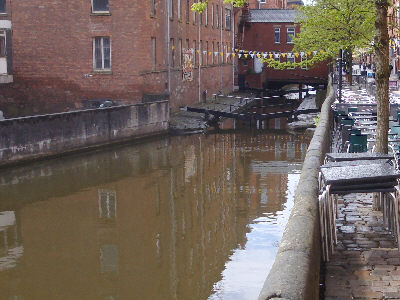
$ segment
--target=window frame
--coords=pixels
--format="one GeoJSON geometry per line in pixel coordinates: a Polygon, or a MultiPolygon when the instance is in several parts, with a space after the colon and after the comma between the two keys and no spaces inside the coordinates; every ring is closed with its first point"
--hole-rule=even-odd
{"type": "Polygon", "coordinates": [[[96,72],[108,72],[112,70],[112,52],[111,37],[109,36],[95,36],[97,37],[93,37],[93,70],[96,72]],[[97,68],[96,65],[96,39],[100,39],[101,41],[101,48],[102,64],[102,68],[97,68]],[[109,46],[110,50],[109,51],[110,55],[109,56],[110,66],[109,68],[105,68],[104,65],[105,60],[104,51],[104,39],[107,38],[109,39],[109,46]]]}
{"type": "Polygon", "coordinates": [[[108,10],[94,10],[94,2],[97,0],[91,0],[91,10],[93,14],[106,14],[110,13],[109,2],[109,0],[107,0],[107,2],[108,10]]]}
{"type": "MultiPolygon", "coordinates": [[[[289,64],[289,62],[291,63],[295,63],[296,61],[296,60],[295,56],[291,56],[293,57],[287,57],[286,59],[289,64]],[[291,60],[293,61],[288,61],[291,60]]],[[[289,67],[286,69],[290,70],[294,70],[296,68],[294,67],[289,67]]]]}
{"type": "Polygon", "coordinates": [[[287,27],[286,30],[286,43],[289,44],[294,44],[293,39],[294,38],[296,33],[295,32],[295,27],[287,27]],[[290,36],[289,30],[292,31],[293,29],[293,34],[291,38],[289,38],[290,36]]]}
{"type": "Polygon", "coordinates": [[[274,27],[274,44],[280,44],[281,42],[281,28],[279,27],[274,27]],[[279,38],[277,42],[277,37],[279,37],[279,38]],[[278,33],[279,35],[277,36],[276,34],[278,33]]]}
{"type": "MultiPolygon", "coordinates": [[[[6,0],[0,0],[0,3],[2,2],[1,1],[5,1],[2,3],[4,3],[3,7],[4,5],[4,10],[0,10],[0,14],[7,14],[7,1],[6,0]]],[[[0,6],[1,9],[1,4],[0,6]]]]}
{"type": "Polygon", "coordinates": [[[230,31],[231,29],[231,10],[229,8],[225,8],[225,30],[230,31]],[[229,18],[229,22],[228,20],[229,18]]]}

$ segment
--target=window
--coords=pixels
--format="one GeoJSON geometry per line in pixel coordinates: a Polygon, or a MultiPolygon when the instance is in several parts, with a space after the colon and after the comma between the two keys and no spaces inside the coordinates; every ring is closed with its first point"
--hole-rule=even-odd
{"type": "Polygon", "coordinates": [[[206,50],[205,48],[206,52],[206,63],[205,61],[206,65],[209,65],[209,50],[208,41],[206,41],[206,50]]]}
{"type": "Polygon", "coordinates": [[[243,60],[243,66],[248,66],[248,62],[245,58],[245,60],[243,60]]]}
{"type": "Polygon", "coordinates": [[[94,40],[94,69],[97,70],[110,70],[111,68],[111,52],[110,37],[95,37],[94,40]]]}
{"type": "Polygon", "coordinates": [[[212,64],[214,64],[215,60],[215,51],[214,42],[212,42],[212,64]]]}
{"type": "Polygon", "coordinates": [[[266,3],[266,0],[259,0],[260,3],[266,3]]]}
{"type": "Polygon", "coordinates": [[[190,0],[186,0],[186,22],[189,23],[190,9],[190,0]]]}
{"type": "Polygon", "coordinates": [[[179,39],[178,42],[178,52],[179,50],[178,57],[179,62],[178,60],[179,67],[180,66],[182,66],[183,55],[182,54],[182,39],[179,39]]]}
{"type": "Polygon", "coordinates": [[[208,3],[205,10],[205,26],[208,26],[208,3]]]}
{"type": "Polygon", "coordinates": [[[181,20],[181,0],[177,0],[177,16],[178,20],[181,20]]]}
{"type": "MultiPolygon", "coordinates": [[[[275,61],[280,62],[280,56],[276,57],[274,57],[274,59],[275,61]]],[[[273,68],[276,69],[280,69],[278,68],[273,68]]]]}
{"type": "Polygon", "coordinates": [[[6,13],[6,0],[0,0],[0,13],[6,13]]]}
{"type": "MultiPolygon", "coordinates": [[[[295,61],[295,57],[293,56],[291,57],[287,57],[287,62],[290,63],[294,63],[295,61]]],[[[290,67],[290,66],[286,69],[296,69],[294,67],[290,67]]]]}
{"type": "MultiPolygon", "coordinates": [[[[306,65],[301,67],[301,69],[306,70],[308,69],[308,65],[306,63],[306,65]]],[[[301,58],[302,63],[303,61],[307,61],[307,58],[303,56],[301,58]]]]}
{"type": "Polygon", "coordinates": [[[169,13],[170,19],[173,19],[174,15],[174,8],[173,1],[175,0],[169,0],[169,13]]]}
{"type": "Polygon", "coordinates": [[[98,196],[99,214],[99,218],[102,219],[115,219],[116,217],[116,210],[117,204],[116,193],[115,191],[105,190],[100,189],[99,191],[98,189],[98,196]]]}
{"type": "Polygon", "coordinates": [[[199,43],[199,65],[202,65],[203,61],[202,46],[202,40],[200,40],[199,43]]]}
{"type": "Polygon", "coordinates": [[[225,28],[226,30],[230,30],[231,28],[231,10],[229,9],[225,9],[225,28]]]}
{"type": "Polygon", "coordinates": [[[171,55],[171,59],[170,64],[173,69],[175,66],[175,49],[174,38],[171,38],[170,41],[171,55]]]}
{"type": "MultiPolygon", "coordinates": [[[[109,12],[109,1],[107,0],[92,0],[92,12],[109,12]]],[[[4,2],[6,1],[1,0],[0,2],[4,2]]]]}
{"type": "Polygon", "coordinates": [[[274,30],[274,42],[275,44],[279,44],[280,42],[280,29],[279,27],[275,27],[274,30]]]}
{"type": "Polygon", "coordinates": [[[217,48],[218,54],[217,55],[217,59],[216,63],[219,64],[220,62],[220,55],[221,49],[220,48],[220,44],[221,43],[217,42],[217,48]]]}
{"type": "Polygon", "coordinates": [[[197,59],[196,44],[196,40],[193,40],[192,46],[193,52],[194,50],[193,57],[194,66],[196,65],[197,59]]]}
{"type": "Polygon", "coordinates": [[[219,7],[220,6],[216,5],[216,26],[218,29],[219,25],[219,7]]]}
{"type": "Polygon", "coordinates": [[[155,16],[155,0],[150,0],[150,16],[155,16]]]}
{"type": "Polygon", "coordinates": [[[6,55],[6,32],[4,31],[0,31],[0,57],[5,57],[6,55]]]}
{"type": "Polygon", "coordinates": [[[291,27],[288,27],[287,30],[287,43],[293,43],[293,40],[292,42],[294,35],[295,37],[295,28],[291,27]]]}
{"type": "Polygon", "coordinates": [[[213,28],[214,26],[214,4],[212,4],[211,9],[211,22],[213,28]]]}
{"type": "Polygon", "coordinates": [[[155,71],[156,69],[156,62],[157,64],[156,55],[156,39],[155,37],[151,37],[151,45],[152,61],[152,70],[155,71]]]}

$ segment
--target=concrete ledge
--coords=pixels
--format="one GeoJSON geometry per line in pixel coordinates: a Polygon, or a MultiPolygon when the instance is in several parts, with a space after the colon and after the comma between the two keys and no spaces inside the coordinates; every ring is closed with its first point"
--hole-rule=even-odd
{"type": "Polygon", "coordinates": [[[167,132],[169,125],[169,101],[159,101],[157,102],[118,106],[107,108],[93,109],[10,119],[0,120],[0,167],[22,161],[50,156],[56,156],[61,154],[139,138],[167,132]]]}
{"type": "Polygon", "coordinates": [[[279,248],[276,259],[266,280],[258,298],[259,300],[274,299],[279,300],[288,299],[301,299],[310,300],[319,298],[319,280],[321,253],[320,244],[318,197],[318,169],[323,161],[324,156],[330,145],[330,123],[332,117],[330,107],[335,98],[335,92],[330,83],[328,87],[327,97],[322,105],[320,120],[309,146],[305,158],[299,183],[296,190],[294,201],[294,205],[279,248]]]}

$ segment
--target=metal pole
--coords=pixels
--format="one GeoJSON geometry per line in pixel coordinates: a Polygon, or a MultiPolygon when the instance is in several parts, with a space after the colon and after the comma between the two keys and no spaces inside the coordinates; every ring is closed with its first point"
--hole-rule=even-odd
{"type": "Polygon", "coordinates": [[[339,63],[339,103],[343,102],[342,101],[342,75],[343,59],[343,51],[341,48],[339,54],[340,54],[339,63]]]}

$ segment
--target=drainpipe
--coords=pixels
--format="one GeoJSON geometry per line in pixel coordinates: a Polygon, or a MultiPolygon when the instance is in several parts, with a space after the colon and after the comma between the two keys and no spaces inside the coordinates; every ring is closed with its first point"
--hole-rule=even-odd
{"type": "MultiPolygon", "coordinates": [[[[200,25],[200,20],[201,16],[200,13],[197,13],[198,17],[198,46],[199,53],[198,62],[199,66],[198,67],[198,101],[200,104],[201,100],[201,69],[200,58],[201,56],[201,61],[203,64],[202,59],[202,49],[200,49],[201,30],[200,25]]],[[[201,42],[201,48],[203,48],[203,44],[201,42]]]]}
{"type": "MultiPolygon", "coordinates": [[[[223,18],[223,14],[222,16],[223,10],[223,6],[222,8],[223,3],[222,0],[220,0],[220,12],[219,16],[220,20],[220,52],[223,52],[222,37],[222,32],[223,22],[222,24],[223,18]]],[[[222,65],[221,63],[219,67],[220,73],[220,91],[222,92],[223,83],[222,82],[223,75],[222,74],[222,65]]],[[[222,63],[223,61],[223,56],[221,56],[222,58],[222,63]]],[[[217,54],[220,56],[220,53],[217,54]]]]}
{"type": "Polygon", "coordinates": [[[171,69],[170,71],[171,65],[171,55],[170,35],[170,14],[171,16],[169,1],[171,0],[165,0],[165,4],[167,9],[166,19],[167,25],[167,33],[166,37],[167,41],[166,40],[167,48],[167,73],[167,78],[168,92],[170,95],[171,90],[171,86],[170,88],[171,82],[171,69]]]}
{"type": "MultiPolygon", "coordinates": [[[[234,53],[235,43],[234,36],[235,38],[235,17],[234,8],[232,4],[231,9],[231,14],[232,18],[231,22],[232,30],[232,40],[231,55],[234,53]]],[[[232,61],[232,91],[234,91],[235,75],[235,57],[231,56],[231,57],[232,61]]]]}

